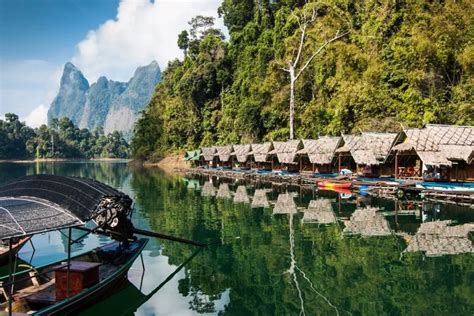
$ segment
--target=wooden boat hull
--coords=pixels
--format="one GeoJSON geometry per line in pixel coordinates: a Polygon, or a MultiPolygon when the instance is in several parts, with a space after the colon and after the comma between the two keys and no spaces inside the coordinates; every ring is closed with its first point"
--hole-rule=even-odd
{"type": "MultiPolygon", "coordinates": [[[[90,263],[96,262],[101,263],[101,275],[98,282],[88,286],[81,290],[76,294],[61,300],[57,299],[59,285],[55,277],[52,284],[28,295],[22,296],[19,293],[14,295],[16,303],[25,303],[29,309],[34,311],[33,315],[66,315],[75,314],[91,306],[98,302],[103,298],[121,290],[126,283],[128,270],[147,244],[148,239],[143,238],[129,243],[127,248],[121,247],[118,242],[114,242],[73,258],[71,258],[71,262],[78,260],[78,262],[87,262],[86,258],[101,258],[90,263]]],[[[40,274],[44,274],[46,270],[51,276],[58,272],[58,263],[54,263],[49,265],[35,269],[40,274]]],[[[68,271],[72,284],[76,282],[71,276],[68,271]]],[[[22,275],[17,275],[16,278],[20,279],[22,275]]],[[[22,310],[18,312],[26,312],[22,310]]]]}
{"type": "Polygon", "coordinates": [[[352,185],[352,183],[348,182],[342,183],[338,183],[326,181],[324,181],[318,183],[318,187],[322,188],[333,189],[350,189],[352,185]]]}
{"type": "MultiPolygon", "coordinates": [[[[9,260],[9,247],[4,246],[0,251],[0,266],[3,266],[8,264],[9,260]]],[[[19,240],[18,242],[12,245],[12,251],[13,255],[16,255],[21,248],[29,241],[31,237],[29,236],[19,240]]]]}

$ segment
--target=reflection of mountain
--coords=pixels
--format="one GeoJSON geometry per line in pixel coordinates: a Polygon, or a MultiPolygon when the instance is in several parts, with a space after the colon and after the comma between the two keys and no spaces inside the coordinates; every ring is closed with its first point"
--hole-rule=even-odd
{"type": "Polygon", "coordinates": [[[311,200],[308,207],[304,212],[303,221],[305,223],[309,223],[330,224],[336,222],[336,218],[334,213],[332,209],[331,200],[329,199],[319,198],[321,199],[311,200]]]}
{"type": "Polygon", "coordinates": [[[243,185],[239,185],[234,196],[234,203],[249,203],[250,201],[250,199],[248,195],[246,187],[243,185]]]}
{"type": "Polygon", "coordinates": [[[267,190],[265,189],[256,189],[254,193],[254,196],[251,205],[252,208],[260,208],[258,207],[268,208],[270,205],[267,196],[267,190]]]}
{"type": "Polygon", "coordinates": [[[212,183],[208,181],[204,183],[201,193],[202,196],[215,196],[216,194],[216,189],[212,183]]]}
{"type": "Polygon", "coordinates": [[[230,186],[226,183],[220,183],[219,188],[217,193],[217,197],[220,198],[227,198],[225,199],[231,198],[231,193],[229,187],[230,186]]]}
{"type": "Polygon", "coordinates": [[[273,210],[273,214],[293,214],[297,212],[297,208],[296,204],[294,200],[295,193],[279,193],[277,201],[273,210]]]}
{"type": "Polygon", "coordinates": [[[391,233],[388,221],[381,214],[377,213],[378,208],[372,207],[365,208],[359,208],[354,212],[350,218],[350,220],[345,223],[345,227],[342,233],[349,235],[376,236],[382,236],[391,235],[391,233]]]}
{"type": "Polygon", "coordinates": [[[409,242],[405,252],[425,252],[427,256],[433,256],[450,255],[462,253],[474,253],[474,247],[472,242],[469,238],[469,233],[474,230],[474,224],[470,223],[461,225],[450,226],[451,222],[450,220],[443,220],[445,221],[428,222],[422,223],[414,237],[409,242]]]}

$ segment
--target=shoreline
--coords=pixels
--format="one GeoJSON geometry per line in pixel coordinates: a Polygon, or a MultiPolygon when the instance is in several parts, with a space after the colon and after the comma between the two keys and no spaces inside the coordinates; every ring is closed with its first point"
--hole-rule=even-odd
{"type": "Polygon", "coordinates": [[[2,159],[1,158],[0,163],[26,163],[47,162],[79,162],[83,161],[87,162],[100,161],[124,161],[128,162],[132,161],[132,159],[122,158],[93,158],[89,159],[81,158],[36,158],[34,159],[2,159]]]}

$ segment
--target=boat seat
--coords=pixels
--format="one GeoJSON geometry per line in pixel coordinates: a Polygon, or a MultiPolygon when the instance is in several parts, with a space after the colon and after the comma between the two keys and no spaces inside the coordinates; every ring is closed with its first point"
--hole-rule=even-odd
{"type": "Polygon", "coordinates": [[[15,300],[22,298],[24,298],[28,304],[51,305],[56,303],[55,284],[55,279],[49,280],[49,282],[42,284],[38,287],[29,287],[25,289],[20,290],[15,296],[15,300]]]}

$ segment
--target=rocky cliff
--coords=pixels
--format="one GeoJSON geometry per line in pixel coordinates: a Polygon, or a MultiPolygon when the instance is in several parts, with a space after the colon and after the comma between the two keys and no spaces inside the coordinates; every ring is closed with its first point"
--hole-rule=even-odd
{"type": "Polygon", "coordinates": [[[68,117],[81,128],[95,129],[101,126],[106,134],[118,130],[128,135],[132,130],[139,113],[149,102],[153,94],[156,85],[160,79],[161,73],[159,66],[155,60],[148,65],[138,68],[132,78],[127,83],[110,80],[105,77],[101,77],[90,86],[87,80],[80,71],[71,62],[65,65],[58,94],[52,103],[48,112],[48,123],[54,118],[68,117]]]}

